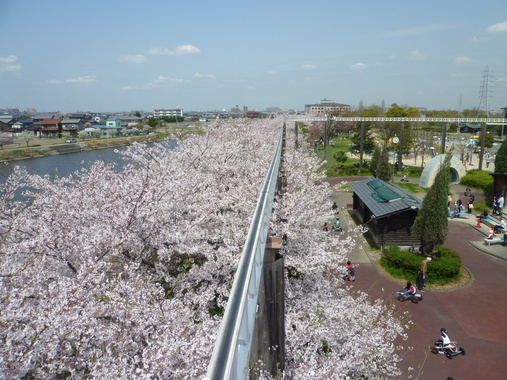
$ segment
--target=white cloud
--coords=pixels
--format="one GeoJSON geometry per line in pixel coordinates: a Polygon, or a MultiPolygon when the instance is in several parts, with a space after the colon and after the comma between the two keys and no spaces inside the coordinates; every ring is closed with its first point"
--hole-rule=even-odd
{"type": "Polygon", "coordinates": [[[139,88],[138,86],[130,85],[126,86],[121,87],[122,90],[130,91],[131,90],[135,90],[139,88]]]}
{"type": "Polygon", "coordinates": [[[455,59],[455,63],[461,64],[468,63],[472,61],[471,58],[464,56],[462,57],[458,57],[455,59]]]}
{"type": "Polygon", "coordinates": [[[19,65],[9,65],[3,66],[0,70],[0,71],[9,72],[20,71],[21,69],[21,65],[17,64],[19,65]]]}
{"type": "Polygon", "coordinates": [[[16,57],[18,56],[10,55],[6,57],[0,57],[0,72],[11,72],[20,71],[22,67],[21,65],[17,63],[18,58],[16,57]]]}
{"type": "Polygon", "coordinates": [[[275,75],[279,73],[275,70],[273,69],[271,69],[267,71],[267,74],[271,75],[275,75]]]}
{"type": "Polygon", "coordinates": [[[302,69],[309,70],[316,69],[316,66],[312,64],[302,64],[301,67],[302,69]]]}
{"type": "Polygon", "coordinates": [[[160,76],[152,82],[150,83],[153,84],[174,83],[181,83],[185,81],[185,80],[178,78],[173,78],[164,76],[160,76]]]}
{"type": "Polygon", "coordinates": [[[494,32],[492,33],[499,32],[507,32],[507,21],[504,21],[490,26],[485,30],[488,32],[494,32]]]}
{"type": "Polygon", "coordinates": [[[121,63],[140,64],[147,62],[148,62],[148,60],[145,56],[141,54],[136,54],[138,55],[128,55],[117,58],[117,62],[121,63]]]}
{"type": "Polygon", "coordinates": [[[96,78],[93,74],[92,76],[86,76],[68,79],[64,82],[70,83],[79,84],[88,84],[96,82],[96,78]]]}
{"type": "Polygon", "coordinates": [[[352,71],[353,70],[362,70],[367,68],[366,64],[362,63],[356,63],[351,66],[352,71]]]}
{"type": "Polygon", "coordinates": [[[199,79],[215,79],[215,76],[211,74],[203,74],[196,72],[198,73],[193,74],[193,77],[199,79]]]}
{"type": "Polygon", "coordinates": [[[148,54],[156,55],[177,56],[181,56],[191,54],[196,54],[200,53],[200,49],[192,45],[180,45],[175,48],[171,49],[167,48],[153,48],[148,51],[148,54]]]}
{"type": "Polygon", "coordinates": [[[142,85],[129,85],[121,87],[121,89],[126,91],[139,90],[145,90],[174,84],[190,82],[188,80],[177,78],[173,78],[161,75],[154,80],[146,84],[142,85]]]}
{"type": "Polygon", "coordinates": [[[426,55],[422,53],[419,51],[416,50],[409,53],[408,60],[417,61],[424,61],[427,59],[426,55]]]}
{"type": "Polygon", "coordinates": [[[16,62],[18,58],[16,57],[18,56],[11,55],[10,56],[4,57],[0,57],[0,63],[5,63],[7,64],[16,62]]]}
{"type": "Polygon", "coordinates": [[[57,85],[62,83],[62,81],[61,80],[53,79],[51,80],[49,80],[48,83],[53,85],[57,85]]]}

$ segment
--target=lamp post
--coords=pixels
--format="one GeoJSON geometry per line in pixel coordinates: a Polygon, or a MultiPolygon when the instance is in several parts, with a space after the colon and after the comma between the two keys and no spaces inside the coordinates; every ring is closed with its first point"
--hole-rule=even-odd
{"type": "MultiPolygon", "coordinates": [[[[393,153],[393,170],[392,179],[392,183],[394,183],[394,174],[395,166],[396,154],[396,150],[394,150],[393,153]]],[[[399,142],[399,138],[396,136],[395,135],[392,139],[393,144],[398,144],[399,142]]]]}

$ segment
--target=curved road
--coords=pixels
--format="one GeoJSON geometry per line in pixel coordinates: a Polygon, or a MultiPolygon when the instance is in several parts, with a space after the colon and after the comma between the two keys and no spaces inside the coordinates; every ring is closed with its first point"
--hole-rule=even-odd
{"type": "MultiPolygon", "coordinates": [[[[359,246],[349,257],[359,265],[356,271],[357,277],[352,286],[369,294],[373,299],[380,298],[391,300],[400,314],[407,310],[410,314],[409,318],[415,325],[408,330],[409,340],[399,342],[404,348],[404,360],[398,365],[404,374],[396,379],[445,379],[452,376],[454,380],[507,379],[507,261],[489,255],[473,247],[469,242],[483,240],[485,236],[468,223],[451,222],[449,226],[449,234],[445,245],[461,253],[463,264],[472,274],[473,278],[470,284],[460,289],[448,291],[425,291],[424,300],[418,304],[398,302],[394,294],[401,286],[382,276],[366,257],[365,247],[359,246]],[[466,356],[459,355],[450,360],[443,355],[435,355],[429,352],[429,347],[439,338],[441,326],[447,328],[450,338],[458,342],[466,351],[466,356]]],[[[350,194],[338,199],[345,207],[350,194]]]]}
{"type": "Polygon", "coordinates": [[[392,298],[398,311],[409,311],[411,320],[415,325],[408,332],[409,340],[399,343],[405,347],[413,347],[412,351],[406,348],[404,355],[405,359],[399,364],[404,374],[398,379],[446,379],[449,375],[456,380],[499,379],[507,379],[507,262],[488,255],[470,245],[467,239],[483,239],[484,235],[474,229],[470,225],[462,223],[450,223],[450,233],[445,245],[461,253],[463,265],[469,269],[474,277],[472,283],[461,289],[450,291],[427,291],[423,293],[425,299],[418,304],[397,302],[393,293],[401,287],[380,275],[371,263],[362,263],[356,272],[357,278],[353,286],[365,291],[375,298],[392,298]],[[451,339],[458,341],[460,346],[466,349],[466,356],[459,355],[450,360],[443,355],[436,355],[429,353],[429,347],[439,336],[441,327],[447,328],[451,339]]]}

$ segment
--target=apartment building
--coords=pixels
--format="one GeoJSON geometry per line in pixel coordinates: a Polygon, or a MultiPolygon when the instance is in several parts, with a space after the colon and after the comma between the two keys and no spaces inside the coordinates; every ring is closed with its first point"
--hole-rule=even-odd
{"type": "Polygon", "coordinates": [[[352,111],[352,107],[349,105],[339,103],[335,103],[333,100],[324,99],[318,104],[305,104],[305,114],[309,115],[318,116],[323,116],[329,113],[336,115],[344,115],[352,111]]]}

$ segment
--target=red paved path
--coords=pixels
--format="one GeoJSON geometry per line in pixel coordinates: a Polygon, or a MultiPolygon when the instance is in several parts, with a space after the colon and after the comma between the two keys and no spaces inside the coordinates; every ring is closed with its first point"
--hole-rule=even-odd
{"type": "Polygon", "coordinates": [[[409,340],[399,343],[405,347],[414,347],[411,351],[407,349],[405,353],[405,360],[399,364],[404,374],[398,379],[446,379],[451,375],[455,380],[500,379],[507,379],[507,262],[488,255],[471,246],[468,241],[484,236],[468,225],[463,223],[449,223],[450,232],[445,245],[461,253],[464,266],[470,270],[474,278],[471,284],[461,289],[450,291],[428,291],[424,293],[424,300],[418,304],[396,302],[394,292],[401,287],[380,275],[372,264],[361,264],[357,271],[357,279],[353,286],[367,292],[374,298],[392,298],[396,305],[397,310],[410,312],[410,319],[416,324],[408,331],[409,340]],[[428,354],[429,347],[438,338],[441,326],[447,328],[451,339],[458,341],[460,346],[466,349],[466,356],[457,356],[450,360],[443,355],[428,354]],[[415,370],[409,371],[409,366],[415,370]]]}

